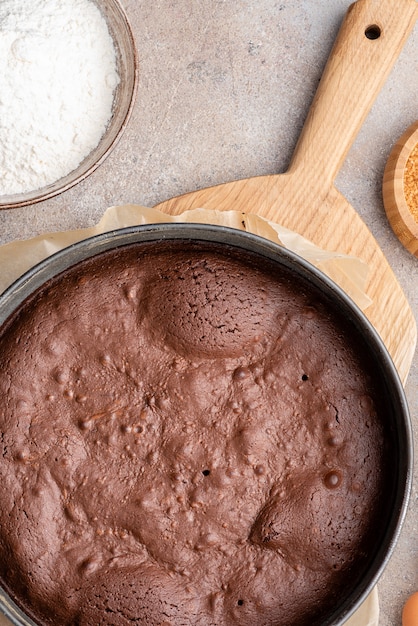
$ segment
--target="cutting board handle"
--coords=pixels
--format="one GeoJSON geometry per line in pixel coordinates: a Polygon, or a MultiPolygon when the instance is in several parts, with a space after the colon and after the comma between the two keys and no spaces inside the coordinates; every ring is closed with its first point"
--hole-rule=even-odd
{"type": "Polygon", "coordinates": [[[414,0],[357,0],[348,10],[332,50],[295,150],[288,172],[303,180],[308,202],[310,195],[326,191],[331,187],[349,149],[413,27],[418,16],[418,3],[414,0]]]}

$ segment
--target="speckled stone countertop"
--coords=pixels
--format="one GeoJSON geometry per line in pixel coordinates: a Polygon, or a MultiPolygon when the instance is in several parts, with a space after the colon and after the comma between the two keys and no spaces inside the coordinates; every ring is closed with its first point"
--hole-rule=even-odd
{"type": "MultiPolygon", "coordinates": [[[[0,244],[45,232],[87,227],[96,223],[108,206],[129,203],[152,206],[165,199],[188,191],[239,178],[281,172],[286,170],[333,42],[351,0],[155,0],[121,0],[133,27],[140,61],[139,88],[134,111],[123,137],[107,160],[86,180],[63,194],[40,204],[0,212],[0,244]]],[[[381,193],[383,170],[392,146],[407,127],[418,118],[418,30],[417,26],[403,49],[397,62],[354,143],[336,181],[337,186],[362,217],[379,243],[404,290],[416,317],[418,313],[418,260],[404,249],[391,230],[384,211],[381,193]]],[[[379,583],[382,626],[400,626],[402,605],[410,593],[418,590],[418,498],[416,474],[407,517],[397,547],[379,583]]],[[[416,440],[418,436],[418,357],[414,358],[406,388],[416,440]]]]}

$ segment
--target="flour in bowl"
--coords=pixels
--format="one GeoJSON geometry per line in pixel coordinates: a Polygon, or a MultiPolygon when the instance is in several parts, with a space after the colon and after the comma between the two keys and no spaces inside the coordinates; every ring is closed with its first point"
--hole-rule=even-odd
{"type": "Polygon", "coordinates": [[[106,22],[98,7],[90,0],[1,0],[0,5],[0,149],[0,195],[23,193],[39,189],[54,182],[73,171],[98,144],[111,118],[115,90],[119,82],[115,47],[106,22]]]}

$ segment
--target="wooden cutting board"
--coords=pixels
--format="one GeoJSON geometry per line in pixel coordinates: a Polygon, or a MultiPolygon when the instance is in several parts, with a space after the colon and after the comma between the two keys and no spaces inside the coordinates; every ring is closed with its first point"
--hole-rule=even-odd
{"type": "Polygon", "coordinates": [[[370,268],[366,292],[374,302],[365,312],[383,339],[404,383],[407,377],[416,347],[417,335],[416,323],[403,291],[375,239],[355,210],[334,185],[335,178],[352,143],[414,25],[418,15],[417,0],[358,0],[348,10],[329,58],[287,173],[248,178],[188,193],[160,203],[155,207],[170,214],[179,214],[188,209],[199,208],[240,211],[257,214],[303,235],[321,248],[353,255],[365,261],[370,268]]]}

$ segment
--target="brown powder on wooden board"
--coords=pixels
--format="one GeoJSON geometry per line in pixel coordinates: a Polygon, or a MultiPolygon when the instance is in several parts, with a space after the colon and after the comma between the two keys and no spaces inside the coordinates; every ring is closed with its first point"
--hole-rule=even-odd
{"type": "Polygon", "coordinates": [[[418,142],[411,152],[407,161],[404,174],[404,190],[405,198],[411,213],[417,223],[418,221],[418,142]]]}

